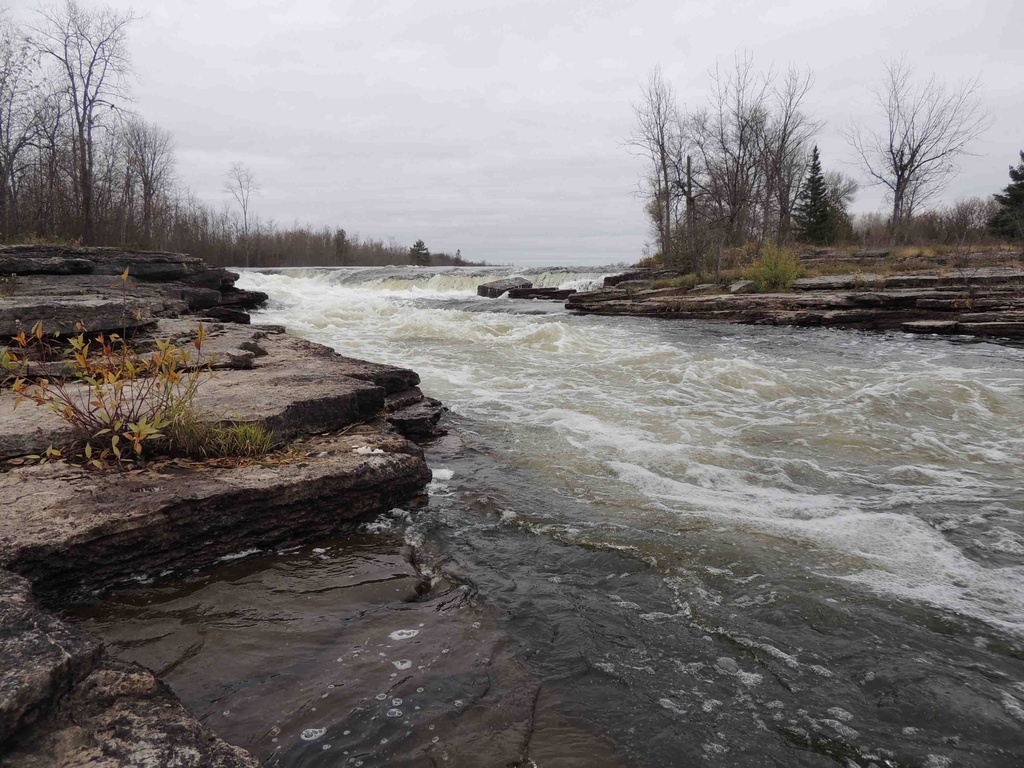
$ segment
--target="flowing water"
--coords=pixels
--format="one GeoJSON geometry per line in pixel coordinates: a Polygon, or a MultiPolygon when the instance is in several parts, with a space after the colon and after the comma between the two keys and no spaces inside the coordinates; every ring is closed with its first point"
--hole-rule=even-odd
{"type": "MultiPolygon", "coordinates": [[[[557,303],[477,299],[474,286],[511,271],[495,269],[318,269],[244,273],[240,286],[269,292],[271,305],[255,317],[353,356],[411,367],[423,377],[423,389],[449,406],[451,435],[426,448],[435,475],[425,507],[395,512],[365,526],[363,535],[291,552],[261,553],[175,584],[119,596],[76,613],[117,651],[153,666],[217,732],[275,765],[504,765],[518,754],[523,765],[758,766],[1024,766],[1024,350],[1014,346],[816,329],[784,329],[568,315],[557,303]]],[[[527,275],[538,285],[593,286],[603,271],[550,270],[527,275]]]]}

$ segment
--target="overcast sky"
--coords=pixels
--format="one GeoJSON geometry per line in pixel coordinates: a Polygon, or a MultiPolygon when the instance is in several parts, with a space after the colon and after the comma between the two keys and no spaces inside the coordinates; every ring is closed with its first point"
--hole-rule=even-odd
{"type": "MultiPolygon", "coordinates": [[[[681,105],[700,106],[707,98],[710,69],[747,50],[759,68],[811,67],[817,80],[806,106],[827,124],[818,139],[824,166],[860,176],[839,130],[852,119],[877,125],[871,91],[881,78],[883,60],[905,53],[922,78],[934,72],[953,83],[979,73],[993,125],[967,159],[944,199],[990,194],[1008,183],[1007,169],[1024,145],[1024,52],[1021,48],[1024,2],[1014,0],[975,1],[921,0],[628,2],[601,0],[463,0],[339,2],[335,0],[192,0],[117,2],[114,7],[132,7],[143,17],[130,29],[137,112],[174,133],[180,181],[208,203],[224,205],[223,178],[232,161],[248,163],[263,189],[253,208],[262,218],[344,227],[351,233],[408,243],[422,237],[430,249],[498,263],[607,263],[636,260],[651,235],[635,192],[643,165],[622,146],[634,122],[631,107],[652,68],[660,64],[681,105]]],[[[853,208],[859,212],[881,209],[882,191],[863,187],[853,208]]],[[[30,20],[35,2],[12,3],[17,19],[30,20]]]]}

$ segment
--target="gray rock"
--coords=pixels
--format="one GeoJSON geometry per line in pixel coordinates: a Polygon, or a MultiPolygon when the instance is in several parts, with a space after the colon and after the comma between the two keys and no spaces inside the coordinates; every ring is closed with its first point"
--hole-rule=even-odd
{"type": "Polygon", "coordinates": [[[151,251],[128,251],[117,248],[57,246],[45,245],[15,245],[0,247],[0,274],[90,274],[116,276],[129,269],[130,276],[138,280],[160,282],[190,279],[193,285],[215,289],[219,289],[226,270],[208,267],[200,258],[183,254],[151,251]]]}
{"type": "MultiPolygon", "coordinates": [[[[208,338],[198,362],[212,362],[215,370],[208,380],[203,381],[194,403],[198,411],[212,419],[259,423],[272,431],[276,442],[340,429],[372,419],[385,409],[385,395],[406,392],[420,381],[414,371],[339,356],[327,347],[283,334],[231,324],[207,324],[208,338]],[[259,356],[241,345],[254,342],[267,354],[259,356]]],[[[16,407],[16,397],[8,390],[0,390],[0,458],[42,454],[50,444],[59,448],[74,437],[68,424],[50,410],[25,401],[16,407]]],[[[170,338],[183,347],[190,345],[198,325],[193,319],[162,320],[153,328],[153,338],[170,338]]]]}
{"type": "Polygon", "coordinates": [[[750,280],[738,280],[729,285],[728,289],[730,294],[744,294],[753,293],[755,286],[754,281],[750,280]]]}
{"type": "Polygon", "coordinates": [[[385,399],[385,410],[390,413],[402,409],[420,402],[424,399],[422,391],[417,387],[411,387],[402,391],[387,395],[385,399]]]}
{"type": "Polygon", "coordinates": [[[104,657],[83,681],[70,691],[53,714],[19,737],[8,754],[0,758],[0,768],[140,768],[171,766],[178,768],[259,768],[259,761],[243,749],[229,745],[203,726],[151,672],[138,665],[104,657]]]}
{"type": "Polygon", "coordinates": [[[532,282],[524,278],[518,277],[513,277],[483,284],[477,287],[477,295],[489,298],[496,298],[513,289],[528,289],[533,288],[532,282]]]}
{"type": "Polygon", "coordinates": [[[201,314],[207,319],[222,322],[228,322],[246,325],[250,324],[251,320],[250,315],[242,310],[230,307],[212,307],[201,314]]]}
{"type": "Polygon", "coordinates": [[[32,580],[36,596],[46,600],[131,583],[141,573],[155,574],[207,566],[226,555],[243,550],[301,543],[350,528],[364,515],[386,511],[414,499],[431,477],[420,449],[409,441],[368,428],[352,430],[341,435],[311,438],[293,449],[289,456],[238,466],[193,465],[187,462],[158,463],[134,473],[101,473],[62,463],[16,467],[0,475],[0,491],[9,504],[0,520],[0,566],[32,580]]]}
{"type": "Polygon", "coordinates": [[[332,365],[339,375],[370,382],[383,388],[390,395],[418,385],[420,381],[418,374],[408,369],[365,361],[337,355],[328,349],[327,353],[332,359],[332,365]]]}
{"type": "Polygon", "coordinates": [[[444,409],[439,401],[429,398],[424,398],[423,400],[413,405],[408,406],[388,414],[387,421],[403,435],[412,438],[424,438],[437,436],[445,433],[437,427],[444,409]]]}
{"type": "Polygon", "coordinates": [[[918,320],[903,323],[901,327],[904,332],[922,334],[943,334],[945,335],[957,333],[957,327],[958,323],[954,320],[918,320]]]}
{"type": "Polygon", "coordinates": [[[605,288],[614,287],[624,282],[631,281],[642,281],[646,282],[663,279],[672,279],[685,276],[687,273],[681,270],[675,269],[632,269],[619,274],[606,276],[603,281],[605,288]]]}
{"type": "Polygon", "coordinates": [[[630,292],[608,289],[600,292],[575,294],[566,301],[566,307],[575,312],[721,321],[733,323],[832,327],[881,331],[898,330],[921,333],[953,333],[1007,339],[1024,338],[1024,292],[1017,268],[986,267],[973,270],[974,285],[952,284],[948,275],[918,275],[882,277],[875,275],[844,275],[802,279],[795,284],[796,292],[768,294],[700,293],[701,285],[682,296],[674,292],[636,291],[630,292]],[[840,285],[844,290],[822,290],[840,285]]]}
{"type": "Polygon", "coordinates": [[[102,644],[95,638],[72,630],[54,617],[41,611],[31,599],[31,586],[27,580],[6,571],[0,571],[0,663],[0,748],[19,731],[47,713],[58,699],[91,671],[102,650],[102,644]]]}
{"type": "Polygon", "coordinates": [[[72,275],[91,274],[94,270],[94,264],[86,259],[45,255],[34,256],[29,254],[24,255],[16,253],[0,255],[0,274],[21,276],[45,274],[54,275],[72,275]]]}
{"type": "Polygon", "coordinates": [[[689,292],[696,294],[701,293],[716,292],[721,290],[722,286],[716,283],[702,283],[694,286],[689,292]]]}
{"type": "Polygon", "coordinates": [[[0,336],[16,336],[22,331],[29,332],[37,322],[42,321],[44,333],[51,334],[56,332],[64,335],[73,335],[78,333],[77,327],[80,322],[91,332],[111,332],[132,331],[152,323],[155,319],[152,305],[134,299],[126,301],[101,297],[89,296],[77,298],[57,298],[19,297],[0,299],[0,336]]]}
{"type": "Polygon", "coordinates": [[[564,301],[569,296],[577,292],[575,289],[541,288],[534,288],[513,288],[508,291],[508,297],[512,299],[531,299],[564,301]]]}
{"type": "Polygon", "coordinates": [[[728,657],[719,657],[716,662],[716,666],[723,671],[730,673],[735,673],[739,671],[739,666],[735,659],[728,657]]]}
{"type": "Polygon", "coordinates": [[[227,288],[221,288],[220,293],[222,306],[245,310],[258,308],[264,304],[269,300],[269,296],[265,292],[257,291],[252,291],[231,287],[227,288]]]}

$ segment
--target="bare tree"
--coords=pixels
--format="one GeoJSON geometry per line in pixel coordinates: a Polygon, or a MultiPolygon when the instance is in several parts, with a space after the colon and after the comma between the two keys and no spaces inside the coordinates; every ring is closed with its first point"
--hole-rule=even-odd
{"type": "Polygon", "coordinates": [[[849,207],[853,202],[859,189],[859,184],[855,179],[839,171],[829,171],[824,174],[825,186],[830,203],[835,207],[845,209],[849,207]]]}
{"type": "Polygon", "coordinates": [[[223,190],[231,195],[241,210],[243,224],[242,225],[241,236],[246,239],[249,234],[249,221],[250,199],[253,194],[258,195],[261,188],[252,171],[248,166],[240,162],[236,162],[231,165],[225,179],[223,190]]]}
{"type": "Polygon", "coordinates": [[[168,191],[173,178],[174,168],[174,148],[171,133],[136,116],[126,123],[123,130],[125,146],[129,168],[138,179],[142,200],[142,239],[145,246],[150,247],[153,236],[153,226],[155,203],[159,195],[168,191]]]}
{"type": "Polygon", "coordinates": [[[65,0],[63,6],[44,6],[38,11],[39,23],[33,29],[32,42],[41,55],[55,63],[60,76],[73,121],[73,146],[75,154],[83,242],[90,244],[94,239],[95,216],[93,203],[95,159],[95,131],[103,121],[102,108],[109,110],[117,107],[117,100],[127,100],[126,77],[131,70],[127,50],[127,28],[136,18],[132,11],[119,11],[106,7],[95,10],[85,10],[74,0],[65,0]]]}
{"type": "Polygon", "coordinates": [[[0,238],[10,235],[10,223],[12,219],[11,208],[15,206],[22,154],[30,147],[35,129],[35,112],[39,102],[36,96],[39,85],[35,78],[35,64],[33,52],[4,12],[0,10],[0,238]]]}
{"type": "Polygon", "coordinates": [[[689,131],[698,154],[701,171],[703,195],[718,226],[724,230],[726,245],[740,245],[749,233],[748,226],[761,192],[763,144],[769,117],[768,98],[773,79],[772,72],[760,76],[754,69],[752,58],[736,58],[734,70],[724,73],[718,66],[712,73],[712,84],[708,107],[691,115],[688,120],[689,131]]]}
{"type": "Polygon", "coordinates": [[[646,183],[648,188],[642,191],[648,198],[647,209],[655,225],[662,257],[669,261],[676,255],[673,242],[675,195],[672,179],[673,166],[678,163],[673,156],[674,147],[678,144],[679,113],[672,88],[664,80],[659,66],[652,71],[642,93],[641,101],[632,106],[637,121],[626,145],[648,161],[646,183]]]}
{"type": "Polygon", "coordinates": [[[790,235],[792,214],[801,183],[807,171],[810,140],[821,130],[822,122],[811,119],[801,108],[804,100],[814,84],[814,76],[810,70],[800,70],[791,67],[780,84],[772,89],[770,109],[761,146],[764,182],[763,221],[762,240],[773,236],[778,243],[786,242],[790,235]]]}
{"type": "Polygon", "coordinates": [[[873,183],[884,185],[892,197],[892,216],[890,224],[890,240],[894,245],[917,208],[943,190],[957,169],[956,160],[968,152],[968,146],[988,128],[990,120],[981,103],[979,78],[975,77],[950,88],[934,76],[923,82],[914,81],[912,67],[903,58],[886,63],[883,86],[874,93],[885,124],[882,130],[864,130],[854,123],[847,130],[847,138],[873,183]]]}

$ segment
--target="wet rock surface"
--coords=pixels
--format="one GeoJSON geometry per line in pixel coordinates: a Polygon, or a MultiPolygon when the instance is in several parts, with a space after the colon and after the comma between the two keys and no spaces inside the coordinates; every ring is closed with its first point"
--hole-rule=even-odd
{"type": "Polygon", "coordinates": [[[513,289],[533,289],[532,282],[524,278],[517,278],[509,278],[482,284],[477,289],[477,295],[489,298],[497,298],[513,289]]]}
{"type": "Polygon", "coordinates": [[[462,581],[456,563],[441,563],[428,581],[410,556],[395,528],[404,524],[398,511],[375,523],[373,533],[320,542],[293,552],[264,552],[180,584],[123,594],[104,604],[74,609],[74,620],[105,637],[114,651],[157,670],[214,730],[270,765],[334,766],[341,764],[507,766],[548,758],[552,765],[620,765],[607,743],[558,718],[551,699],[510,654],[497,614],[474,601],[472,586],[462,581]],[[255,611],[276,617],[272,622],[239,621],[255,611]]]}
{"type": "Polygon", "coordinates": [[[32,599],[30,581],[0,569],[0,649],[4,663],[0,671],[0,766],[7,768],[51,768],[55,766],[185,766],[254,767],[259,763],[242,750],[228,745],[202,725],[151,672],[135,664],[114,660],[105,654],[100,640],[40,609],[32,599]]]}
{"type": "Polygon", "coordinates": [[[427,438],[445,434],[444,430],[438,426],[444,409],[439,401],[429,398],[425,398],[420,402],[400,408],[388,414],[387,421],[404,435],[419,438],[427,438]]]}
{"type": "Polygon", "coordinates": [[[30,732],[15,741],[6,755],[0,756],[0,765],[4,768],[151,768],[155,766],[173,766],[177,768],[258,768],[260,762],[243,749],[229,745],[201,723],[181,703],[169,688],[144,667],[105,656],[61,703],[54,713],[30,732]]]}
{"type": "Polygon", "coordinates": [[[72,631],[56,618],[38,608],[32,598],[30,581],[0,569],[0,658],[4,659],[0,673],[0,744],[4,743],[20,730],[46,714],[54,701],[69,690],[90,672],[103,648],[98,640],[81,632],[72,631]]]}
{"type": "Polygon", "coordinates": [[[418,448],[403,439],[373,431],[313,440],[302,445],[305,455],[272,466],[214,467],[182,467],[171,465],[130,473],[104,475],[65,465],[20,467],[3,474],[0,485],[11,502],[11,511],[0,520],[0,567],[24,575],[32,581],[37,596],[54,600],[85,590],[109,588],[144,573],[160,573],[206,566],[220,557],[251,547],[294,543],[344,528],[345,523],[369,512],[381,511],[412,499],[431,477],[418,448]]]}
{"type": "Polygon", "coordinates": [[[508,297],[512,299],[530,299],[563,301],[578,290],[574,289],[544,288],[513,288],[508,291],[508,297]]]}

